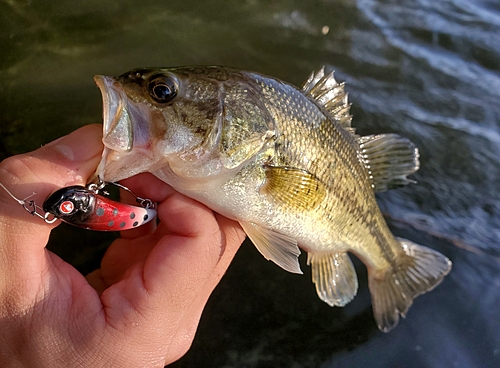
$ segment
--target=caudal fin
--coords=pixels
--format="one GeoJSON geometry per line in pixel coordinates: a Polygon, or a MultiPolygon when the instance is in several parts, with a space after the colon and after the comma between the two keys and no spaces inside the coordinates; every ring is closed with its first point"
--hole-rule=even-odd
{"type": "Polygon", "coordinates": [[[396,271],[381,280],[374,277],[369,277],[369,286],[372,297],[372,304],[374,316],[379,329],[384,332],[388,332],[398,324],[400,314],[404,318],[407,311],[416,297],[429,291],[436,287],[450,271],[452,264],[450,260],[440,253],[426,247],[415,244],[405,239],[398,238],[407,256],[396,271]]]}

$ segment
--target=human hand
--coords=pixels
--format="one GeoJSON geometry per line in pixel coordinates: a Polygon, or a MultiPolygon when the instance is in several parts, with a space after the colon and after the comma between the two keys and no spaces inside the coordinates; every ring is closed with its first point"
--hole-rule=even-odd
{"type": "MultiPolygon", "coordinates": [[[[70,265],[45,248],[50,232],[57,224],[50,225],[28,213],[0,188],[0,365],[4,367],[30,366],[43,367],[161,367],[180,358],[191,345],[201,313],[212,291],[220,280],[245,236],[238,224],[217,214],[201,204],[178,193],[148,173],[127,180],[124,184],[138,195],[158,202],[159,226],[153,221],[139,228],[122,232],[122,237],[113,242],[102,260],[101,267],[86,278],[70,265]]],[[[102,149],[100,142],[101,126],[94,125],[86,127],[30,153],[9,158],[0,163],[0,181],[20,199],[36,192],[35,201],[40,204],[53,190],[70,185],[84,185],[97,166],[102,149]]]]}

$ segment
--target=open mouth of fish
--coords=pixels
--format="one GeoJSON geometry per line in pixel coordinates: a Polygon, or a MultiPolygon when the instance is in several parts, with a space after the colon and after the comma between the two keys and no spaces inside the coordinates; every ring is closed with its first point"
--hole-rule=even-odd
{"type": "Polygon", "coordinates": [[[130,100],[123,89],[114,78],[97,74],[94,79],[102,94],[103,106],[103,138],[104,150],[96,174],[104,181],[113,182],[130,177],[143,171],[153,162],[153,157],[144,149],[150,145],[147,137],[149,114],[148,110],[130,100]]]}

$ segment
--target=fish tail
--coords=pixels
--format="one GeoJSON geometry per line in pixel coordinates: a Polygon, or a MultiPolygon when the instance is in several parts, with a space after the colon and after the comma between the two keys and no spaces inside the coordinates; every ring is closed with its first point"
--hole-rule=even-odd
{"type": "Polygon", "coordinates": [[[395,272],[388,273],[382,278],[378,278],[374,276],[369,276],[369,286],[372,297],[373,312],[379,329],[384,332],[388,332],[398,324],[400,314],[404,318],[407,311],[416,297],[429,291],[436,287],[450,271],[452,264],[450,260],[440,253],[429,248],[415,244],[405,239],[396,238],[401,244],[406,254],[403,261],[398,266],[395,272]]]}

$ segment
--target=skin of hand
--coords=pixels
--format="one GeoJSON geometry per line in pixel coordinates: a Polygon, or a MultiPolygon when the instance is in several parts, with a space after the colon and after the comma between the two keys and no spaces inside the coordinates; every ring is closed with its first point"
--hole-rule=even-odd
{"type": "MultiPolygon", "coordinates": [[[[142,227],[122,232],[121,237],[113,242],[102,260],[100,269],[85,277],[69,264],[45,248],[51,231],[60,222],[51,225],[30,214],[0,187],[0,367],[161,367],[180,358],[190,347],[203,309],[211,293],[225,272],[245,236],[238,224],[215,213],[203,205],[180,194],[150,174],[142,174],[122,182],[138,195],[158,203],[159,225],[152,221],[142,227]]],[[[71,185],[84,185],[97,167],[102,150],[100,125],[89,125],[29,153],[11,157],[0,163],[0,182],[18,198],[23,199],[35,192],[34,201],[40,205],[49,194],[59,188],[71,185]]]]}

